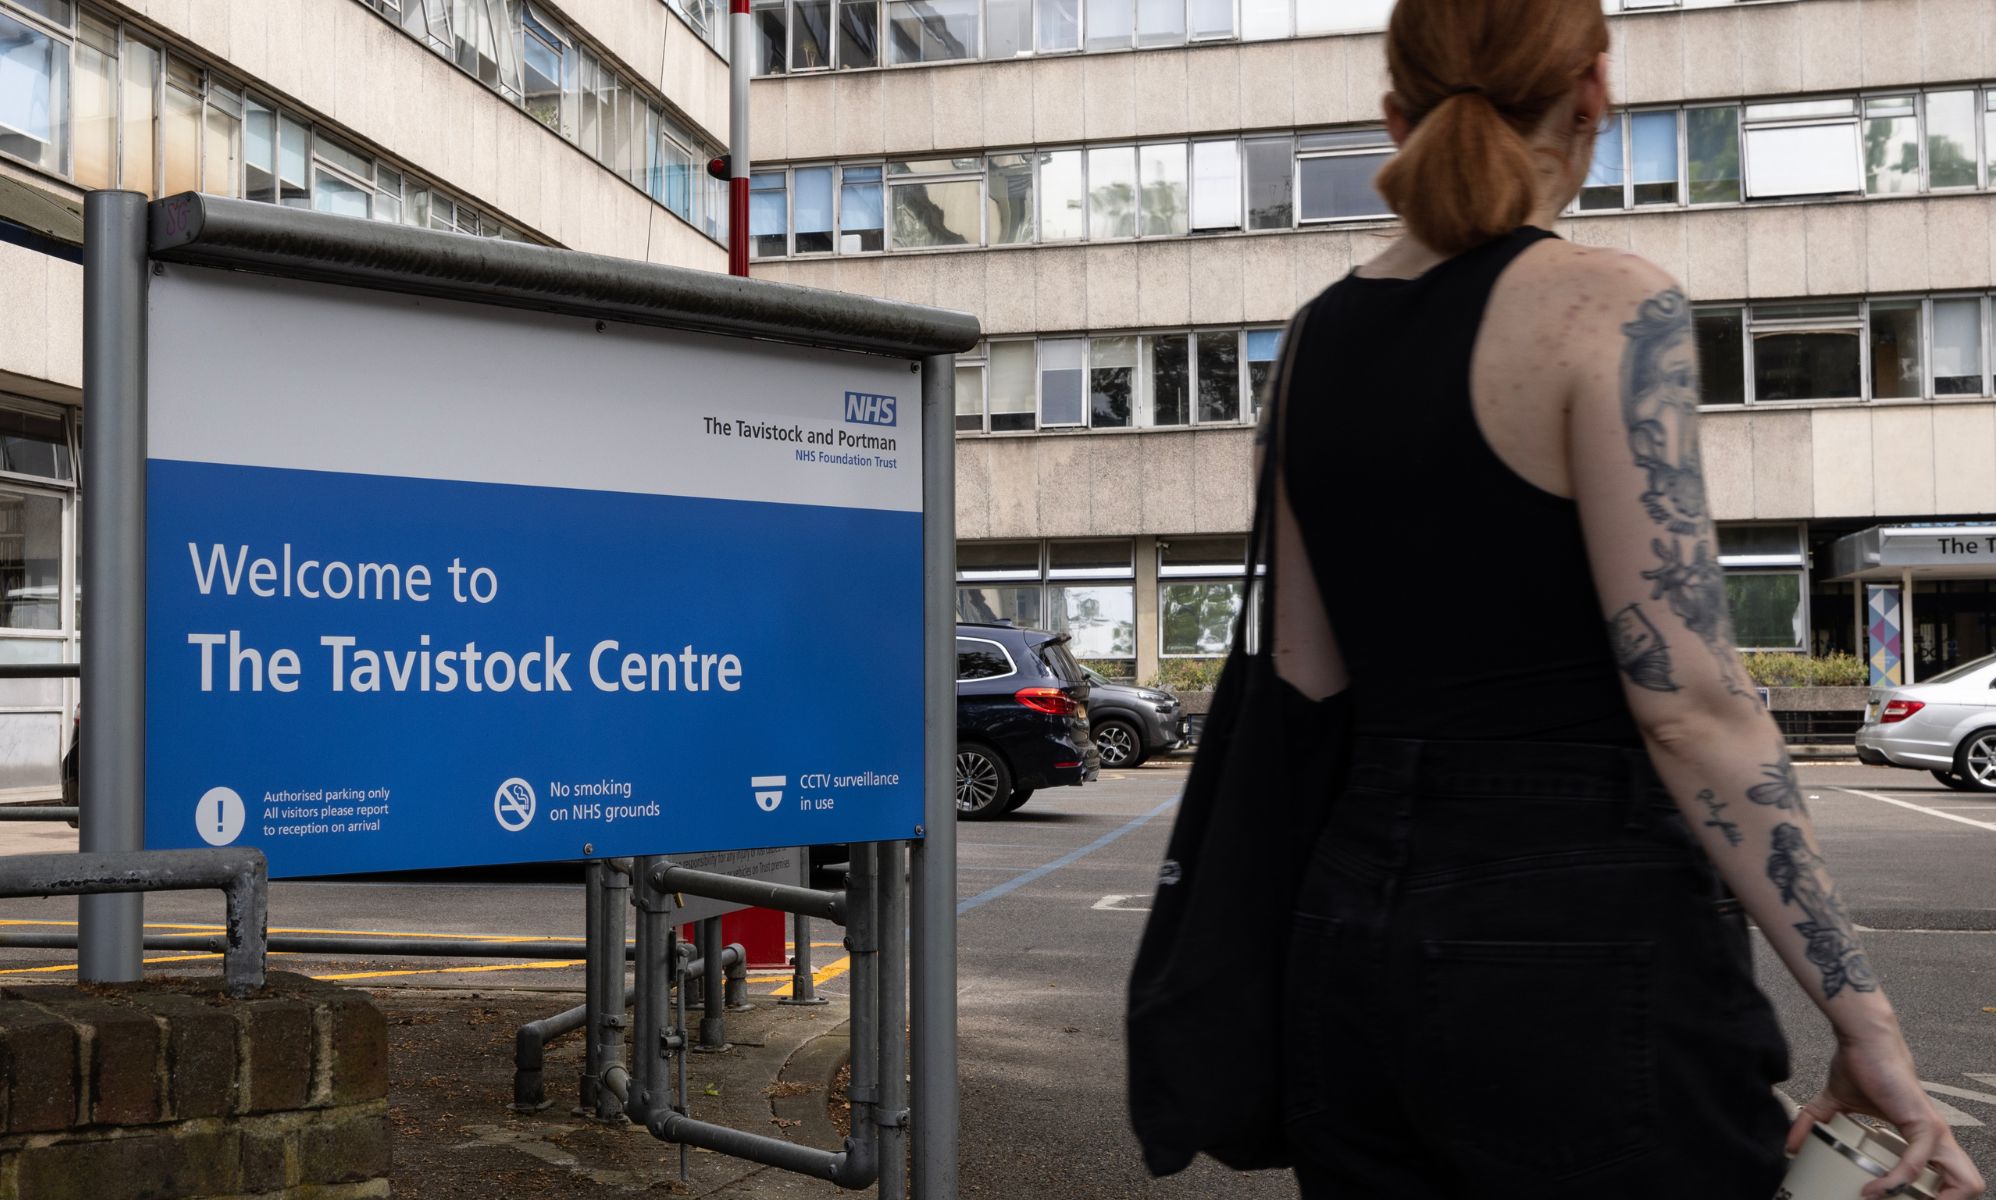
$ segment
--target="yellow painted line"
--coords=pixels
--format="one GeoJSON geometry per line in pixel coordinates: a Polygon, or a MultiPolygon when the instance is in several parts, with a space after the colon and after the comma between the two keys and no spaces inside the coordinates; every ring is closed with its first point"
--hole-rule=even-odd
{"type": "MultiPolygon", "coordinates": [[[[582,943],[585,939],[580,937],[531,934],[520,935],[470,934],[444,932],[390,931],[293,927],[270,927],[267,932],[271,934],[304,934],[406,938],[456,938],[501,944],[509,942],[548,941],[582,943]]],[[[223,932],[225,927],[217,924],[147,923],[143,928],[209,933],[223,932]]],[[[22,926],[31,925],[75,927],[76,921],[0,920],[0,926],[22,926]]]]}
{"type": "MultiPolygon", "coordinates": [[[[77,970],[75,962],[45,966],[0,970],[0,975],[10,975],[34,973],[53,973],[77,970]]],[[[141,961],[149,964],[221,959],[224,955],[217,953],[198,953],[194,954],[146,958],[141,961]]]]}
{"type": "Polygon", "coordinates": [[[560,969],[584,965],[586,960],[563,960],[459,967],[394,970],[317,975],[311,978],[323,981],[343,981],[432,974],[467,973],[485,973],[503,971],[560,969]]]}
{"type": "MultiPolygon", "coordinates": [[[[813,984],[822,984],[850,970],[850,956],[838,959],[824,967],[813,972],[813,984]]],[[[790,996],[792,989],[792,983],[786,982],[778,988],[766,994],[779,997],[790,996]]]]}

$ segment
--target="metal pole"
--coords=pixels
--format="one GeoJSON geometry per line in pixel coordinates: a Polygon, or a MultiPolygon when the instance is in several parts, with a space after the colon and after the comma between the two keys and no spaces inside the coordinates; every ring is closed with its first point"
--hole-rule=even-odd
{"type": "Polygon", "coordinates": [[[907,1136],[908,1132],[907,1021],[907,946],[908,890],[902,842],[881,843],[877,885],[879,901],[879,1019],[881,1042],[880,1104],[876,1111],[880,1142],[879,1200],[908,1200],[907,1136]]]}
{"type": "Polygon", "coordinates": [[[708,966],[702,977],[704,1000],[696,1049],[704,1051],[727,1050],[725,1014],[726,1010],[725,973],[714,966],[722,961],[722,926],[719,918],[710,918],[697,923],[696,932],[700,954],[708,966]]]}
{"type": "Polygon", "coordinates": [[[749,273],[749,207],[750,163],[749,106],[753,40],[749,0],[732,0],[730,20],[729,187],[729,274],[746,277],[749,273]]]}
{"type": "MultiPolygon", "coordinates": [[[[585,973],[584,1036],[585,1066],[580,1078],[578,1116],[596,1113],[600,1103],[600,1077],[605,1065],[600,1055],[599,1025],[605,1012],[603,962],[614,951],[603,935],[603,863],[593,860],[585,869],[585,973]]],[[[621,953],[617,953],[618,962],[621,968],[621,953]]]]}
{"type": "Polygon", "coordinates": [[[816,995],[811,942],[811,920],[806,914],[793,914],[792,928],[794,948],[792,957],[793,973],[791,995],[778,1001],[779,1005],[808,1006],[824,1005],[830,1002],[816,995]]]}
{"type": "MultiPolygon", "coordinates": [[[[631,863],[628,858],[603,862],[601,931],[607,952],[599,957],[602,969],[601,994],[609,999],[600,1012],[599,1023],[591,1026],[590,1037],[602,1039],[597,1056],[600,1069],[623,1065],[625,1060],[624,1030],[627,1024],[623,1000],[626,995],[625,966],[625,934],[631,882],[631,863]]],[[[596,1116],[616,1122],[622,1118],[622,1105],[605,1089],[597,1095],[596,1116]]]]}
{"type": "Polygon", "coordinates": [[[1917,629],[1914,612],[1914,580],[1909,567],[1902,570],[1901,629],[1902,661],[1902,678],[1906,686],[1917,682],[1917,629]]]}
{"type": "Polygon", "coordinates": [[[922,359],[924,560],[925,816],[912,850],[912,1090],[913,1192],[921,1200],[956,1200],[958,1155],[956,876],[954,641],[955,511],[954,464],[954,355],[933,355],[922,359]]]}
{"type": "Polygon", "coordinates": [[[633,1084],[626,1111],[634,1120],[641,1120],[651,1108],[663,1102],[666,1092],[663,1036],[665,1011],[676,958],[670,940],[669,914],[672,908],[671,896],[657,892],[651,884],[649,868],[654,859],[638,858],[634,875],[637,911],[637,947],[635,1013],[631,1073],[633,1084]]]}
{"type": "MultiPolygon", "coordinates": [[[[86,598],[81,634],[89,653],[83,662],[81,693],[93,712],[90,735],[80,748],[80,847],[83,852],[123,852],[144,848],[145,517],[147,262],[148,211],[146,197],[131,191],[92,191],[85,196],[83,469],[88,472],[88,493],[82,502],[81,585],[86,598]]],[[[142,895],[87,895],[79,898],[79,978],[95,982],[133,981],[141,978],[142,895]]],[[[197,797],[172,797],[190,812],[197,797]]]]}

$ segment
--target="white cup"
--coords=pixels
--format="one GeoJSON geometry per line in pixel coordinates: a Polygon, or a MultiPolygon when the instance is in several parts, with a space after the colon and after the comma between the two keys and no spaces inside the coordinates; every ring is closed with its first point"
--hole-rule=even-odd
{"type": "MultiPolygon", "coordinates": [[[[1888,1173],[1899,1161],[1907,1144],[1894,1134],[1862,1125],[1841,1113],[1827,1123],[1816,1123],[1791,1166],[1774,1200],[1859,1200],[1863,1185],[1888,1173]]],[[[1896,1194],[1918,1200],[1933,1200],[1940,1190],[1939,1176],[1929,1168],[1896,1194]]]]}

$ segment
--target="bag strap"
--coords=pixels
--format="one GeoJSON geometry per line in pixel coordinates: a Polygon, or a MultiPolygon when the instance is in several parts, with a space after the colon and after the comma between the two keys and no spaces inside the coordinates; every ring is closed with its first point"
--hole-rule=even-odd
{"type": "Polygon", "coordinates": [[[1274,641],[1273,603],[1276,569],[1274,545],[1281,457],[1281,431],[1287,407],[1295,357],[1312,305],[1307,303],[1293,316],[1283,335],[1282,353],[1270,382],[1256,439],[1261,458],[1257,474],[1255,507],[1246,553],[1244,580],[1246,591],[1233,631],[1234,646],[1246,647],[1250,613],[1257,607],[1255,600],[1258,568],[1266,566],[1266,575],[1260,579],[1261,605],[1267,607],[1259,653],[1271,653],[1274,641]]]}

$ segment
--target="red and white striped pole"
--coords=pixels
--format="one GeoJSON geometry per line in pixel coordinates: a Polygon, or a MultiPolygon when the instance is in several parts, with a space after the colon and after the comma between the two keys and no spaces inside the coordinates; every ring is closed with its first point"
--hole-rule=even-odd
{"type": "Polygon", "coordinates": [[[749,98],[752,73],[752,32],[749,0],[731,0],[730,31],[730,120],[728,161],[729,211],[729,273],[743,278],[749,274],[749,198],[750,176],[749,134],[749,98]]]}

